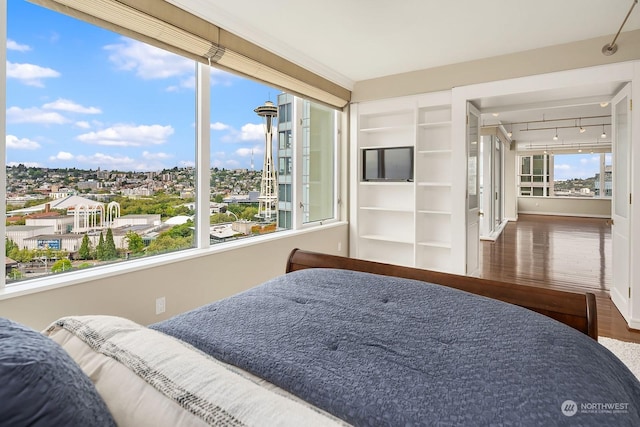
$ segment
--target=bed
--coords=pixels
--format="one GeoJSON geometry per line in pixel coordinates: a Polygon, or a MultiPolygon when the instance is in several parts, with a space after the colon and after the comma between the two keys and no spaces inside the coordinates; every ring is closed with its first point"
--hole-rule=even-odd
{"type": "Polygon", "coordinates": [[[619,359],[597,342],[597,316],[594,295],[563,292],[359,260],[294,249],[287,262],[286,273],[249,290],[146,327],[125,319],[108,316],[72,316],[55,321],[45,333],[67,351],[94,383],[118,425],[391,425],[640,425],[640,382],[619,359]]]}

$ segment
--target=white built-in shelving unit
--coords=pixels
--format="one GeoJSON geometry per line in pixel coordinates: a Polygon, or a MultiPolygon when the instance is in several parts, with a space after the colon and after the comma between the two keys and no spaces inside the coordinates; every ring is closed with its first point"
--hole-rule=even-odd
{"type": "Polygon", "coordinates": [[[354,104],[351,110],[352,134],[352,169],[356,175],[352,181],[352,193],[356,202],[352,205],[351,255],[358,258],[448,272],[451,268],[452,153],[451,138],[451,115],[450,92],[441,93],[354,104]],[[362,181],[362,150],[370,148],[408,147],[414,147],[414,180],[407,182],[362,181]]]}

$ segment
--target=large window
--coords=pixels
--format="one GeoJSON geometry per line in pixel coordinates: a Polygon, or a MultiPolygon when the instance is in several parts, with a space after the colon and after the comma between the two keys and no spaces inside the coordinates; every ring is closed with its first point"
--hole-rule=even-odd
{"type": "Polygon", "coordinates": [[[209,67],[206,91],[199,83],[196,62],[26,2],[9,2],[7,14],[6,208],[9,213],[5,227],[8,283],[153,255],[255,237],[283,229],[294,229],[305,223],[335,218],[335,155],[338,119],[337,111],[285,93],[272,100],[275,113],[271,142],[266,140],[265,119],[253,111],[279,92],[274,88],[209,67]],[[277,215],[259,216],[260,200],[264,201],[264,167],[270,150],[273,171],[269,203],[277,215]],[[198,119],[196,104],[206,104],[210,112],[210,123],[198,119]],[[209,135],[210,149],[199,150],[198,144],[209,144],[198,136],[209,135]],[[210,159],[198,159],[196,152],[210,153],[210,159]],[[294,210],[300,204],[304,216],[294,210]],[[209,239],[197,238],[208,233],[209,239]]]}
{"type": "Polygon", "coordinates": [[[573,153],[575,154],[533,155],[520,157],[520,168],[519,179],[521,196],[541,196],[589,198],[612,197],[612,176],[611,153],[573,153]]]}

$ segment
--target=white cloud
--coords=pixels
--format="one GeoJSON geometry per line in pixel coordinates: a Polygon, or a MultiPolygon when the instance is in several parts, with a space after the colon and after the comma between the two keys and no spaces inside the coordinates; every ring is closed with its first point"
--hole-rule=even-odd
{"type": "MultiPolygon", "coordinates": [[[[122,38],[120,43],[108,45],[103,48],[109,53],[108,59],[121,71],[133,71],[139,77],[146,80],[170,78],[174,77],[179,79],[178,84],[171,85],[166,88],[166,92],[177,92],[184,89],[194,89],[196,85],[195,76],[195,62],[191,60],[161,49],[133,40],[122,38]]],[[[238,77],[225,71],[212,68],[210,70],[211,75],[210,79],[211,85],[223,85],[228,86],[238,77]]]]}
{"type": "Polygon", "coordinates": [[[23,165],[27,167],[42,167],[42,165],[40,163],[36,162],[19,162],[11,161],[13,162],[8,162],[7,165],[8,166],[12,167],[15,166],[23,165]]]}
{"type": "Polygon", "coordinates": [[[19,64],[6,61],[7,78],[14,78],[19,80],[26,85],[38,87],[45,87],[41,79],[50,78],[56,78],[62,76],[59,72],[50,68],[41,67],[33,64],[19,64]]]}
{"type": "Polygon", "coordinates": [[[35,150],[41,147],[39,143],[35,141],[30,140],[26,138],[19,138],[13,135],[6,135],[6,148],[10,149],[29,150],[35,150]]]}
{"type": "Polygon", "coordinates": [[[162,152],[152,153],[147,151],[143,151],[142,156],[144,158],[150,160],[163,160],[172,158],[173,156],[167,153],[162,152]]]}
{"type": "Polygon", "coordinates": [[[135,71],[136,75],[145,80],[154,79],[164,79],[166,78],[193,74],[195,69],[194,61],[182,57],[156,47],[133,40],[121,38],[121,43],[104,46],[104,49],[109,52],[109,59],[119,70],[130,71],[135,71]]]}
{"type": "Polygon", "coordinates": [[[86,107],[78,104],[70,100],[60,98],[53,102],[42,105],[44,109],[64,111],[77,113],[84,114],[99,114],[103,111],[96,107],[86,107]]]}
{"type": "Polygon", "coordinates": [[[55,111],[44,111],[38,108],[29,108],[23,109],[19,107],[9,107],[6,112],[6,117],[7,123],[26,123],[49,124],[63,124],[68,123],[71,121],[55,111]]]}
{"type": "Polygon", "coordinates": [[[240,148],[235,151],[235,154],[241,157],[247,157],[253,155],[254,157],[254,162],[257,158],[262,164],[263,158],[264,148],[260,146],[256,146],[252,148],[240,148]]]}
{"type": "Polygon", "coordinates": [[[139,125],[119,124],[96,132],[91,132],[79,135],[76,139],[85,143],[109,146],[121,146],[125,147],[138,146],[149,146],[158,145],[166,143],[168,138],[175,132],[172,126],[150,125],[139,125]]]}
{"type": "Polygon", "coordinates": [[[6,43],[7,50],[11,50],[23,52],[30,51],[31,47],[27,45],[20,44],[13,40],[9,39],[7,39],[7,45],[6,43]]]}
{"type": "Polygon", "coordinates": [[[58,160],[64,160],[62,161],[70,160],[74,159],[74,155],[68,152],[59,151],[55,156],[50,156],[49,159],[53,161],[58,160]]]}
{"type": "Polygon", "coordinates": [[[210,125],[211,130],[219,131],[226,130],[230,129],[230,126],[220,122],[215,122],[210,125]]]}
{"type": "Polygon", "coordinates": [[[184,161],[179,161],[178,163],[180,167],[195,167],[195,162],[193,161],[186,161],[182,160],[184,161]]]}
{"type": "Polygon", "coordinates": [[[90,123],[86,121],[79,121],[75,123],[75,126],[82,129],[90,129],[91,127],[90,123]]]}
{"type": "Polygon", "coordinates": [[[257,124],[249,123],[242,126],[239,138],[242,141],[248,141],[263,140],[265,137],[265,132],[263,124],[257,124]]]}

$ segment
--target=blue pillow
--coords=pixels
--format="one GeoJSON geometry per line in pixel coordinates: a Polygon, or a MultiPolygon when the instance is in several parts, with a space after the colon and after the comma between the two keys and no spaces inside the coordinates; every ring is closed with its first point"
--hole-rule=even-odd
{"type": "Polygon", "coordinates": [[[106,405],[96,390],[92,382],[61,346],[39,332],[4,318],[0,318],[0,426],[14,427],[27,426],[112,426],[116,425],[106,405]]]}

